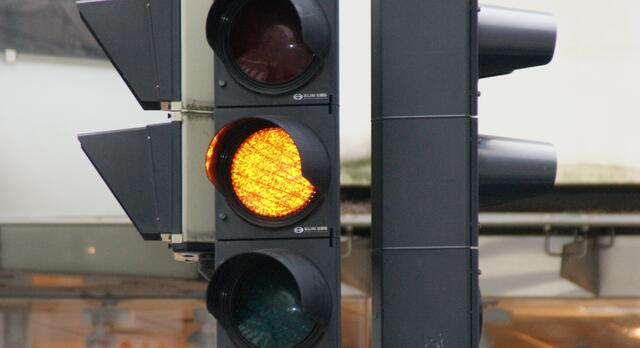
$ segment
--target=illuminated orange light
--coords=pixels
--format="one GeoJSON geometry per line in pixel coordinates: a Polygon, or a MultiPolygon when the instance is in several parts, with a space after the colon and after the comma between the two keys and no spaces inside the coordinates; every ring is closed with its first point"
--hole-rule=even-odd
{"type": "Polygon", "coordinates": [[[636,328],[629,329],[628,333],[630,337],[636,339],[640,339],[640,327],[636,327],[636,328]]]}
{"type": "Polygon", "coordinates": [[[279,218],[288,216],[297,213],[306,207],[316,194],[316,188],[302,175],[302,167],[300,154],[296,145],[288,133],[278,126],[259,130],[252,134],[241,143],[233,157],[231,168],[231,182],[236,196],[244,206],[255,214],[266,217],[279,218]]]}
{"type": "Polygon", "coordinates": [[[215,158],[214,154],[215,148],[221,135],[224,132],[225,128],[223,128],[215,135],[210,144],[207,151],[205,161],[205,167],[208,178],[212,183],[216,183],[215,173],[214,172],[215,158]]]}

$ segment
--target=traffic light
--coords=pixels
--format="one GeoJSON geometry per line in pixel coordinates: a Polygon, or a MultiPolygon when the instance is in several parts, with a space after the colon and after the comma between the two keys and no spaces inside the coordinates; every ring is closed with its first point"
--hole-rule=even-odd
{"type": "MultiPolygon", "coordinates": [[[[206,16],[213,0],[84,0],[77,3],[81,17],[144,110],[161,110],[169,114],[171,122],[138,128],[79,135],[79,140],[84,151],[144,239],[169,241],[176,255],[185,259],[197,261],[200,255],[213,253],[214,231],[214,191],[202,170],[202,158],[214,133],[213,124],[213,55],[205,39],[206,16]]],[[[104,98],[107,106],[110,98],[104,98]]]]}
{"type": "Polygon", "coordinates": [[[550,144],[478,135],[477,124],[478,78],[508,74],[518,69],[547,64],[552,59],[555,47],[556,29],[553,18],[546,14],[478,5],[475,0],[374,0],[372,4],[372,160],[373,347],[478,347],[481,329],[481,304],[478,279],[478,212],[480,204],[489,205],[543,192],[554,185],[556,168],[555,152],[550,144]]]}
{"type": "Polygon", "coordinates": [[[338,36],[337,2],[324,0],[180,0],[85,0],[77,3],[83,19],[144,109],[168,111],[173,122],[141,128],[80,135],[80,145],[145,239],[169,239],[174,251],[188,258],[207,262],[215,250],[215,272],[202,272],[211,277],[207,295],[207,306],[219,322],[218,346],[225,347],[335,347],[339,345],[340,309],[340,256],[338,116],[338,36]]]}
{"type": "Polygon", "coordinates": [[[216,191],[216,220],[215,271],[211,277],[207,292],[207,307],[219,322],[218,347],[338,347],[340,343],[340,261],[338,91],[338,21],[336,0],[216,0],[210,9],[207,21],[207,39],[215,54],[215,133],[210,142],[203,168],[216,191]]]}

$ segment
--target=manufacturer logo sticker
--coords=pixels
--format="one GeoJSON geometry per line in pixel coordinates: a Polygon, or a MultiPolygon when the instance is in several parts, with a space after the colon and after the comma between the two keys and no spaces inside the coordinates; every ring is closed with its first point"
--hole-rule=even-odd
{"type": "Polygon", "coordinates": [[[296,101],[311,100],[316,101],[321,100],[325,100],[329,98],[328,93],[297,93],[293,95],[293,99],[296,101]]]}
{"type": "Polygon", "coordinates": [[[325,233],[329,231],[329,230],[328,226],[312,226],[306,227],[298,226],[293,229],[293,230],[296,234],[309,233],[325,233]]]}

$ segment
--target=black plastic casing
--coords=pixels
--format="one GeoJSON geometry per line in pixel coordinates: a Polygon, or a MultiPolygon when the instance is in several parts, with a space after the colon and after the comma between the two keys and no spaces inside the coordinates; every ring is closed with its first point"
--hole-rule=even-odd
{"type": "Polygon", "coordinates": [[[151,1],[129,0],[82,0],[77,3],[81,17],[144,110],[159,110],[161,101],[181,100],[181,23],[180,0],[157,0],[151,1]]]}
{"type": "Polygon", "coordinates": [[[478,348],[480,331],[480,299],[478,294],[478,205],[477,126],[476,118],[478,73],[477,32],[477,4],[475,0],[374,0],[372,4],[372,225],[372,304],[373,308],[372,347],[439,347],[478,348]]]}
{"type": "Polygon", "coordinates": [[[479,74],[480,78],[509,74],[515,70],[548,64],[553,58],[556,44],[557,26],[553,16],[545,13],[485,5],[481,5],[481,10],[478,16],[479,74]]]}
{"type": "MultiPolygon", "coordinates": [[[[326,183],[317,185],[319,196],[316,201],[307,208],[312,209],[299,219],[280,225],[270,225],[251,219],[240,213],[230,200],[235,199],[226,192],[216,189],[216,244],[215,248],[216,270],[211,282],[225,282],[224,277],[216,277],[217,272],[229,259],[242,254],[259,252],[269,249],[278,249],[294,257],[305,257],[325,281],[329,292],[331,314],[328,321],[323,325],[321,335],[316,339],[300,346],[300,348],[332,348],[339,347],[340,341],[340,226],[338,107],[334,105],[317,105],[313,106],[296,106],[249,108],[218,108],[216,112],[216,131],[220,131],[225,126],[244,119],[250,122],[259,119],[283,125],[283,129],[288,130],[299,149],[301,157],[319,157],[317,151],[326,152],[329,167],[315,167],[303,164],[303,173],[307,178],[330,173],[326,183]],[[312,145],[321,144],[322,148],[311,150],[310,146],[305,145],[306,140],[312,145]],[[304,129],[304,131],[292,131],[292,127],[304,129]],[[305,134],[313,139],[300,136],[305,134]]],[[[218,321],[218,347],[250,347],[239,341],[237,332],[228,332],[224,322],[218,321]]],[[[301,290],[309,285],[303,282],[298,284],[301,290]]],[[[329,311],[328,307],[324,309],[314,311],[329,311]]],[[[326,307],[326,302],[317,304],[326,307]]],[[[211,301],[208,295],[207,303],[211,301]]]]}
{"type": "Polygon", "coordinates": [[[291,0],[299,11],[311,11],[317,17],[323,20],[309,21],[302,20],[303,38],[318,57],[320,67],[306,81],[303,85],[287,91],[274,93],[269,91],[262,93],[248,88],[228,69],[228,65],[221,50],[223,40],[218,37],[223,34],[216,31],[218,22],[226,20],[221,12],[229,3],[246,0],[216,0],[210,12],[207,25],[207,37],[215,52],[214,65],[216,82],[215,87],[215,107],[235,107],[260,106],[338,104],[339,89],[338,76],[338,2],[334,0],[291,0]],[[217,6],[222,10],[217,12],[217,6]],[[322,42],[329,42],[328,46],[322,42]]]}
{"type": "MultiPolygon", "coordinates": [[[[312,288],[317,290],[318,279],[325,283],[328,295],[319,298],[331,300],[312,301],[302,299],[304,309],[312,313],[321,313],[321,334],[295,347],[298,348],[336,348],[340,346],[340,198],[338,38],[338,0],[291,0],[299,13],[315,16],[312,20],[302,15],[303,39],[321,59],[318,69],[301,83],[283,93],[277,90],[267,91],[249,87],[238,79],[237,73],[231,73],[219,48],[225,46],[215,29],[220,27],[218,20],[226,20],[224,9],[242,4],[244,0],[216,0],[209,14],[207,29],[207,37],[215,53],[215,122],[216,134],[226,126],[246,124],[250,129],[258,122],[273,124],[282,128],[292,137],[301,155],[303,175],[316,186],[318,193],[304,214],[275,223],[267,223],[254,218],[239,210],[231,189],[218,187],[216,191],[216,240],[215,253],[216,271],[213,276],[207,301],[211,313],[223,317],[222,312],[215,305],[215,299],[224,294],[218,289],[225,289],[224,282],[242,275],[242,271],[229,266],[228,260],[239,260],[276,250],[282,260],[304,258],[308,273],[319,275],[312,280],[295,276],[297,266],[284,264],[296,279],[302,296],[312,288]]],[[[252,347],[239,339],[231,324],[218,317],[218,347],[252,347]]],[[[223,135],[219,141],[238,142],[242,139],[227,140],[223,135]]],[[[217,186],[225,185],[220,178],[216,177],[217,186]]]]}
{"type": "MultiPolygon", "coordinates": [[[[303,163],[303,174],[317,187],[318,195],[309,207],[311,210],[299,221],[291,221],[283,226],[265,224],[256,219],[247,218],[239,213],[234,205],[232,192],[223,193],[220,189],[216,190],[216,240],[265,239],[291,239],[324,238],[335,239],[340,230],[339,218],[339,156],[336,108],[328,105],[313,106],[270,108],[239,108],[219,109],[216,113],[216,133],[228,125],[240,120],[253,119],[269,120],[277,124],[281,122],[304,127],[310,137],[299,136],[297,132],[289,130],[292,138],[298,147],[303,163]],[[321,157],[311,152],[315,150],[325,152],[329,160],[327,168],[323,167],[314,168],[310,165],[305,165],[305,158],[321,157]],[[318,182],[319,178],[329,173],[328,181],[323,184],[318,182]],[[309,142],[315,146],[305,146],[303,142],[309,142]],[[318,174],[318,180],[313,180],[314,174],[318,174]],[[323,148],[316,146],[318,140],[323,148]],[[303,228],[304,232],[300,233],[298,228],[303,228]],[[219,216],[227,216],[221,220],[219,216]],[[313,170],[317,173],[308,173],[313,170]]],[[[287,126],[282,127],[287,130],[287,126]]]]}
{"type": "Polygon", "coordinates": [[[479,136],[478,153],[478,160],[480,208],[489,207],[522,198],[542,194],[552,190],[555,183],[557,171],[557,157],[555,149],[551,144],[540,142],[500,137],[492,136],[479,136]]]}
{"type": "Polygon", "coordinates": [[[113,194],[144,240],[160,240],[163,233],[181,234],[182,220],[181,215],[182,211],[181,132],[181,122],[171,122],[130,129],[84,134],[78,136],[81,147],[113,194]]]}

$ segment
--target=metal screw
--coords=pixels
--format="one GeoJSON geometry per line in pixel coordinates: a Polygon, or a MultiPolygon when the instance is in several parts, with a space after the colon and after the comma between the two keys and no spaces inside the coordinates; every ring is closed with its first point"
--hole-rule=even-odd
{"type": "Polygon", "coordinates": [[[224,80],[219,80],[218,83],[219,86],[224,88],[225,86],[226,88],[226,81],[224,80]]]}

